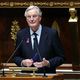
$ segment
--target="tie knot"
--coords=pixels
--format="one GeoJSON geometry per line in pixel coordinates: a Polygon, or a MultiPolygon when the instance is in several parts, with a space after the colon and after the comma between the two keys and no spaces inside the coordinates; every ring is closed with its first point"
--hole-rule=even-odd
{"type": "Polygon", "coordinates": [[[34,32],[33,35],[36,37],[38,34],[34,32]]]}

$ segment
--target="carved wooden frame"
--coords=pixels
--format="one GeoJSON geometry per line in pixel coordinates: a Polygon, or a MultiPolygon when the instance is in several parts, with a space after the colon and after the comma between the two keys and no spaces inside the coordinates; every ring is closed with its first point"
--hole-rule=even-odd
{"type": "Polygon", "coordinates": [[[67,2],[68,1],[63,2],[59,2],[47,1],[49,2],[43,1],[44,2],[40,1],[37,1],[33,2],[35,1],[28,2],[30,1],[24,2],[15,2],[17,1],[13,2],[12,1],[10,2],[0,2],[0,8],[25,8],[30,5],[36,5],[43,8],[45,7],[45,8],[49,7],[47,8],[70,8],[71,7],[80,8],[80,2],[72,2],[74,1],[70,2],[71,1],[67,2]]]}

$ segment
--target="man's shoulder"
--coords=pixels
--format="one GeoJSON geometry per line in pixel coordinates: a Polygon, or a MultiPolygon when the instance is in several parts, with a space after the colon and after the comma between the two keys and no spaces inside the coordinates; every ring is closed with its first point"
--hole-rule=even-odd
{"type": "Polygon", "coordinates": [[[24,28],[18,31],[20,32],[17,33],[24,33],[28,31],[30,29],[28,28],[24,28]]]}
{"type": "Polygon", "coordinates": [[[53,33],[57,32],[57,30],[50,27],[44,26],[43,25],[44,30],[48,32],[53,33]]]}

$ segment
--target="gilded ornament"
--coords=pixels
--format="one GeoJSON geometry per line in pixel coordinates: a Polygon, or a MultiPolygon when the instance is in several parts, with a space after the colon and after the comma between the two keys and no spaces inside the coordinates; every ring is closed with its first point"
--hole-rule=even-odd
{"type": "Polygon", "coordinates": [[[20,29],[20,26],[18,25],[18,21],[14,20],[15,21],[12,21],[11,31],[10,35],[11,33],[11,39],[15,41],[13,42],[16,42],[16,37],[17,33],[20,29]]]}

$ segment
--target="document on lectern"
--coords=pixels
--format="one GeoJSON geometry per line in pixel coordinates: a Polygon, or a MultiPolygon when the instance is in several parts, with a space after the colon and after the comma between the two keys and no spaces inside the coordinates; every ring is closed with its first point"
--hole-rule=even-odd
{"type": "Polygon", "coordinates": [[[19,71],[32,71],[32,75],[31,73],[25,73],[25,74],[21,72],[16,73],[16,76],[23,76],[21,77],[25,76],[23,77],[28,76],[35,76],[35,71],[39,70],[38,69],[37,67],[8,67],[10,68],[8,69],[13,71],[13,74],[16,70],[19,71]]]}
{"type": "Polygon", "coordinates": [[[4,71],[6,73],[13,73],[13,71],[16,72],[26,71],[30,71],[34,72],[38,70],[38,68],[36,67],[11,67],[7,68],[4,68],[0,69],[0,73],[2,73],[4,71]]]}
{"type": "Polygon", "coordinates": [[[17,70],[21,71],[19,70],[31,71],[37,71],[39,69],[36,67],[9,67],[10,70],[15,70],[13,71],[17,70]]]}

